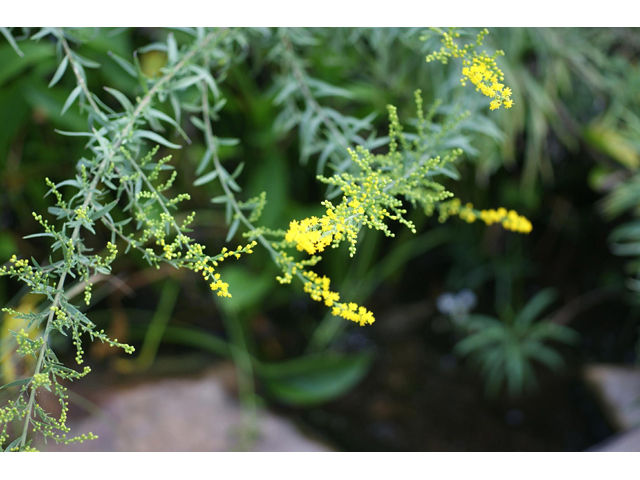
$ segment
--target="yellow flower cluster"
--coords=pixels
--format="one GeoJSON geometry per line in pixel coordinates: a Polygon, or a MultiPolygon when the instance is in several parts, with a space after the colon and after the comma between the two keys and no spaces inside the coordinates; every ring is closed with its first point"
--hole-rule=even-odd
{"type": "Polygon", "coordinates": [[[504,208],[484,210],[479,211],[474,209],[473,203],[468,203],[463,206],[458,198],[446,202],[442,202],[438,207],[440,212],[439,221],[443,222],[450,216],[458,216],[468,223],[472,223],[479,219],[490,226],[495,223],[500,223],[506,229],[521,233],[530,233],[532,230],[532,224],[528,219],[520,215],[514,210],[508,211],[504,208]]]}
{"type": "Polygon", "coordinates": [[[473,209],[473,204],[469,203],[468,203],[463,207],[461,208],[459,213],[457,214],[460,218],[468,223],[472,223],[477,219],[477,215],[473,209]]]}
{"type": "MultiPolygon", "coordinates": [[[[327,209],[326,215],[321,218],[311,217],[298,222],[292,220],[289,230],[285,235],[285,241],[295,243],[298,250],[304,250],[311,255],[322,251],[334,242],[339,242],[345,237],[354,243],[359,229],[356,222],[349,222],[353,217],[364,215],[365,211],[360,200],[352,197],[352,199],[343,201],[337,208],[327,201],[322,203],[327,209]]],[[[354,303],[339,303],[340,295],[330,289],[330,279],[325,276],[320,276],[312,271],[302,271],[301,275],[305,278],[304,285],[304,290],[314,301],[323,301],[326,306],[333,307],[332,314],[360,324],[360,325],[371,324],[375,321],[373,314],[365,308],[354,303]]],[[[297,263],[282,281],[290,280],[291,276],[304,266],[297,263]]],[[[312,257],[316,260],[320,257],[312,257]]]]}
{"type": "MultiPolygon", "coordinates": [[[[311,255],[321,252],[335,240],[337,241],[357,235],[357,228],[352,225],[346,226],[346,209],[364,214],[364,210],[359,201],[354,199],[344,202],[336,208],[328,202],[323,203],[327,208],[327,214],[320,219],[316,217],[311,217],[298,222],[292,220],[289,230],[285,235],[285,242],[295,243],[298,250],[304,250],[311,255]]],[[[302,276],[304,284],[304,291],[310,295],[313,300],[324,303],[327,307],[333,307],[332,314],[355,322],[361,325],[372,324],[375,320],[372,312],[354,303],[340,303],[340,294],[331,290],[330,285],[331,281],[328,277],[319,275],[312,271],[303,269],[307,266],[314,266],[322,257],[314,256],[306,260],[295,262],[292,257],[280,252],[277,261],[284,271],[284,276],[277,279],[282,283],[289,283],[294,275],[302,276]]]]}
{"type": "Polygon", "coordinates": [[[490,109],[494,110],[502,106],[508,109],[514,104],[511,98],[512,90],[500,82],[504,82],[504,74],[496,63],[496,57],[505,53],[499,49],[494,55],[490,57],[484,50],[481,54],[475,51],[476,47],[481,46],[485,36],[489,33],[487,29],[483,29],[478,33],[475,44],[466,44],[461,49],[454,39],[460,37],[460,33],[456,32],[454,28],[450,28],[448,32],[435,29],[443,37],[441,41],[443,45],[440,50],[434,52],[426,57],[427,63],[437,59],[446,64],[450,57],[461,58],[463,63],[461,84],[466,85],[467,78],[476,86],[476,90],[491,98],[490,109]]]}
{"type": "Polygon", "coordinates": [[[314,216],[298,221],[290,222],[289,229],[285,235],[285,241],[295,243],[298,250],[305,251],[310,255],[322,252],[332,243],[337,244],[346,237],[352,245],[355,245],[359,227],[358,216],[364,214],[364,210],[359,201],[354,199],[350,201],[344,201],[337,208],[328,201],[322,203],[326,208],[326,214],[321,219],[314,216]],[[359,213],[355,217],[353,213],[359,213]]]}
{"type": "MultiPolygon", "coordinates": [[[[212,291],[217,291],[217,295],[223,297],[231,297],[231,295],[228,291],[229,284],[220,280],[220,274],[216,272],[213,276],[215,281],[209,284],[212,291]]],[[[213,273],[213,269],[210,266],[211,270],[210,273],[213,273]]]]}
{"type": "MultiPolygon", "coordinates": [[[[213,258],[206,257],[193,264],[192,270],[197,271],[202,271],[202,275],[205,280],[211,282],[209,285],[212,291],[216,291],[218,296],[223,297],[233,297],[228,291],[229,284],[221,280],[220,274],[215,272],[214,266],[216,267],[227,258],[233,256],[239,259],[242,253],[253,253],[252,247],[257,246],[257,241],[253,241],[244,247],[239,246],[234,250],[229,250],[225,247],[221,250],[221,254],[213,258]],[[207,265],[210,260],[213,265],[207,265]]],[[[193,244],[198,246],[194,250],[190,250],[192,255],[194,253],[201,255],[203,247],[197,244],[193,244]]]]}
{"type": "MultiPolygon", "coordinates": [[[[462,72],[463,76],[471,81],[476,86],[476,90],[481,92],[486,96],[492,98],[490,105],[491,110],[498,109],[502,104],[507,109],[513,107],[513,102],[510,97],[512,93],[511,89],[498,82],[504,80],[503,72],[497,67],[495,59],[485,54],[478,55],[474,51],[474,56],[470,59],[464,59],[462,72]]],[[[466,84],[462,78],[462,85],[466,84]]]]}
{"type": "Polygon", "coordinates": [[[12,255],[9,261],[9,266],[4,266],[0,267],[0,276],[8,275],[15,276],[19,276],[24,279],[24,281],[31,285],[36,285],[47,281],[47,274],[39,271],[30,265],[28,260],[24,259],[19,260],[16,255],[12,255]]]}
{"type": "Polygon", "coordinates": [[[402,202],[386,191],[394,181],[386,177],[379,171],[370,168],[374,159],[370,152],[359,147],[356,151],[348,150],[353,160],[365,173],[359,178],[346,174],[329,178],[319,177],[322,181],[339,185],[344,195],[340,204],[334,206],[328,199],[321,203],[326,209],[326,214],[321,218],[313,217],[291,222],[285,236],[285,242],[294,243],[299,251],[305,251],[311,255],[324,251],[327,246],[332,245],[336,248],[344,239],[350,243],[350,256],[355,256],[358,232],[363,227],[380,230],[388,236],[394,236],[383,220],[387,218],[404,224],[415,233],[415,225],[403,217],[407,210],[401,208],[402,202]]]}
{"type": "Polygon", "coordinates": [[[340,299],[339,293],[330,290],[330,279],[325,276],[320,277],[319,275],[312,271],[305,271],[302,275],[309,280],[304,282],[304,291],[309,294],[314,301],[324,301],[325,305],[331,307],[340,299]]]}
{"type": "Polygon", "coordinates": [[[326,306],[332,307],[332,314],[360,324],[360,326],[373,323],[375,319],[372,312],[368,311],[365,307],[359,306],[355,303],[351,302],[347,304],[338,302],[340,298],[339,293],[330,290],[330,279],[325,276],[321,277],[314,272],[310,271],[306,271],[302,274],[309,281],[305,281],[304,286],[305,292],[309,293],[312,299],[316,301],[324,301],[326,306]]]}
{"type": "Polygon", "coordinates": [[[32,380],[32,384],[33,388],[37,388],[41,386],[47,386],[47,387],[51,385],[51,381],[48,373],[38,373],[33,375],[32,380]]]}
{"type": "Polygon", "coordinates": [[[35,340],[31,340],[28,332],[23,329],[19,332],[15,334],[15,339],[18,346],[17,352],[20,356],[35,355],[37,351],[41,348],[44,342],[41,337],[35,340]]]}
{"type": "Polygon", "coordinates": [[[333,236],[331,232],[332,228],[329,223],[329,219],[325,216],[321,220],[314,216],[304,219],[299,222],[295,220],[290,222],[289,229],[285,236],[285,241],[296,243],[296,248],[300,251],[305,251],[310,255],[324,251],[325,248],[331,244],[333,240],[333,236]]]}
{"type": "Polygon", "coordinates": [[[523,216],[518,215],[514,210],[508,211],[502,207],[497,210],[484,210],[480,212],[480,218],[488,225],[495,223],[502,223],[502,226],[506,229],[522,233],[529,233],[532,229],[532,225],[530,221],[523,216]]]}
{"type": "Polygon", "coordinates": [[[352,302],[348,304],[340,303],[333,307],[332,314],[358,323],[362,326],[366,324],[372,324],[375,320],[372,312],[368,311],[365,307],[359,306],[352,302]]]}
{"type": "Polygon", "coordinates": [[[83,207],[78,207],[74,212],[77,218],[81,220],[88,220],[88,217],[87,212],[88,214],[87,208],[83,207]]]}
{"type": "Polygon", "coordinates": [[[101,263],[101,265],[108,265],[114,261],[117,255],[118,251],[117,246],[111,242],[109,241],[106,246],[107,250],[108,250],[109,254],[101,263]]]}
{"type": "MultiPolygon", "coordinates": [[[[304,219],[299,222],[295,220],[290,222],[289,229],[285,235],[285,241],[297,244],[296,248],[300,251],[305,251],[310,255],[322,252],[332,243],[336,245],[346,238],[351,244],[351,255],[355,254],[355,246],[360,226],[368,223],[365,214],[364,202],[369,200],[368,191],[360,188],[342,187],[343,192],[347,195],[337,207],[329,201],[323,201],[322,205],[326,208],[326,213],[322,218],[312,217],[304,219]]],[[[376,205],[370,205],[377,217],[390,216],[386,209],[378,209],[376,205]]],[[[375,186],[371,184],[364,187],[371,189],[375,186]]]]}

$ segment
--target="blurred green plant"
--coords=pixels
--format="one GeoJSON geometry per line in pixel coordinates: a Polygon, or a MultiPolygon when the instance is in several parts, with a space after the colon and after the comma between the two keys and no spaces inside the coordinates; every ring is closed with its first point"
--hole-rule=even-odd
{"type": "Polygon", "coordinates": [[[571,345],[577,343],[578,335],[573,330],[547,319],[538,319],[555,298],[555,294],[550,288],[540,292],[530,299],[524,307],[514,316],[500,319],[478,314],[471,314],[457,321],[458,327],[468,335],[456,344],[454,352],[463,357],[469,357],[470,362],[478,366],[485,381],[487,394],[496,396],[504,386],[509,396],[518,396],[537,387],[537,382],[534,364],[539,363],[556,372],[565,365],[563,358],[550,343],[555,342],[571,345]]]}
{"type": "MultiPolygon", "coordinates": [[[[396,220],[415,232],[417,223],[405,216],[410,203],[428,214],[440,210],[440,221],[456,214],[469,223],[478,218],[488,223],[501,222],[505,228],[528,233],[532,225],[514,212],[484,211],[442,201],[453,196],[439,180],[461,178],[453,163],[470,145],[477,131],[499,137],[491,122],[470,118],[459,105],[434,101],[426,114],[417,95],[417,118],[411,122],[414,132],[404,132],[394,106],[389,106],[388,136],[377,136],[373,115],[351,115],[358,89],[333,85],[310,74],[306,54],[315,47],[315,58],[324,58],[332,30],[289,29],[270,30],[180,28],[167,34],[154,30],[155,40],[131,54],[133,48],[126,40],[118,45],[119,29],[108,34],[91,29],[40,28],[35,34],[25,29],[16,37],[12,29],[0,32],[10,40],[3,53],[24,54],[0,69],[0,82],[26,71],[33,75],[23,86],[14,81],[13,90],[58,125],[66,123],[67,131],[58,131],[72,144],[78,137],[86,141],[71,177],[55,182],[47,179],[47,194],[55,197],[55,207],[41,202],[56,219],[53,224],[35,212],[33,216],[43,232],[31,236],[53,240],[52,256],[39,263],[13,256],[1,275],[20,279],[31,292],[47,298],[29,313],[15,309],[4,310],[40,330],[12,332],[20,355],[36,358],[33,373],[2,388],[20,388],[16,400],[9,400],[1,410],[0,445],[16,435],[7,426],[22,424],[16,438],[4,450],[31,450],[30,432],[56,441],[82,441],[93,436],[66,437],[67,389],[58,380],[78,378],[90,371],[76,372],[60,363],[52,347],[54,340],[70,333],[77,351],[76,362],[83,363],[82,335],[90,336],[132,352],[133,347],[112,339],[84,314],[92,302],[92,285],[108,278],[119,251],[137,252],[146,264],[158,269],[163,264],[200,273],[218,297],[232,297],[233,286],[223,280],[234,270],[219,265],[227,258],[239,258],[257,244],[265,247],[287,284],[296,277],[313,299],[333,308],[332,314],[364,324],[373,322],[373,313],[353,301],[341,302],[338,292],[329,288],[329,278],[309,270],[322,259],[316,254],[347,239],[353,255],[362,229],[381,230],[388,238],[396,235],[382,220],[396,220]],[[243,111],[244,103],[256,102],[252,107],[281,109],[275,125],[283,137],[297,126],[301,163],[317,158],[318,178],[329,186],[323,204],[327,213],[321,219],[314,215],[318,208],[287,211],[280,191],[281,211],[265,208],[270,193],[259,189],[242,201],[239,181],[245,162],[234,162],[241,148],[252,148],[251,141],[214,134],[214,126],[228,132],[228,123],[220,120],[226,105],[235,102],[236,111],[243,111]],[[252,242],[214,255],[205,254],[205,245],[196,240],[195,213],[173,213],[199,189],[175,184],[179,177],[170,164],[171,157],[156,158],[159,146],[176,150],[176,158],[196,160],[195,173],[186,174],[213,199],[218,241],[230,242],[240,233],[252,242]],[[259,103],[246,90],[251,76],[244,70],[251,51],[257,62],[274,63],[278,70],[268,102],[259,103]],[[63,412],[52,416],[38,402],[36,392],[41,387],[54,392],[63,412]],[[260,221],[283,225],[283,219],[306,218],[289,224],[289,232],[256,225],[260,221]],[[99,52],[102,64],[78,52],[82,48],[99,52]],[[312,257],[297,260],[286,251],[306,250],[312,257]],[[178,153],[183,141],[192,146],[183,157],[178,153]],[[74,303],[74,296],[84,292],[84,307],[74,303]],[[225,97],[224,81],[236,75],[225,97]],[[233,95],[233,88],[245,89],[245,95],[233,95]],[[105,88],[99,95],[91,87],[97,84],[105,88]],[[342,200],[334,207],[330,199],[342,195],[342,200]],[[388,145],[389,154],[373,153],[388,145]]],[[[253,275],[237,286],[239,304],[219,303],[229,340],[220,349],[220,342],[200,336],[196,342],[200,347],[229,353],[237,367],[244,405],[255,414],[254,376],[260,378],[271,395],[289,404],[306,405],[331,400],[359,382],[372,362],[368,351],[346,356],[325,350],[339,330],[322,322],[311,336],[314,353],[296,359],[268,363],[255,357],[245,328],[249,311],[265,296],[267,282],[253,282],[253,275]]],[[[169,325],[169,310],[177,295],[177,287],[168,282],[160,306],[142,344],[142,352],[133,369],[148,369],[157,352],[160,339],[195,342],[187,330],[177,330],[169,325]]],[[[355,292],[364,302],[375,286],[394,270],[396,259],[405,262],[425,248],[432,248],[447,237],[428,237],[427,247],[389,253],[376,265],[376,246],[368,249],[367,260],[356,266],[367,281],[355,292]]],[[[279,160],[261,165],[254,160],[247,170],[254,185],[283,185],[287,167],[274,176],[279,160]]],[[[378,54],[391,42],[404,42],[418,49],[401,30],[386,36],[372,31],[354,32],[368,40],[378,54]]],[[[495,94],[500,90],[506,107],[512,106],[497,77],[484,87],[495,94]]],[[[469,65],[456,65],[472,82],[479,72],[463,72],[469,65]]],[[[9,129],[0,147],[9,145],[16,132],[9,129]]],[[[9,162],[11,172],[18,172],[18,160],[9,162]]],[[[316,65],[320,73],[331,70],[331,65],[316,65]]],[[[0,96],[4,105],[18,97],[0,96]]],[[[60,159],[50,151],[46,153],[56,164],[60,159]]],[[[467,95],[486,109],[488,103],[467,95]]]]}

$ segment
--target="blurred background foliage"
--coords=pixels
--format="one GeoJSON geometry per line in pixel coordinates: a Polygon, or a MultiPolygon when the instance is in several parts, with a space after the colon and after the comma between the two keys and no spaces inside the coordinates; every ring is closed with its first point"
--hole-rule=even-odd
{"type": "MultiPolygon", "coordinates": [[[[355,257],[346,263],[346,249],[328,252],[318,270],[332,278],[338,291],[376,312],[377,323],[365,329],[328,315],[299,289],[274,283],[278,270],[263,251],[223,268],[234,298],[215,303],[200,279],[167,268],[151,269],[136,255],[120,256],[113,268],[117,278],[95,289],[91,318],[117,338],[135,344],[140,356],[127,360],[100,345],[91,346],[90,359],[106,375],[182,374],[229,356],[237,366],[242,403],[251,412],[262,399],[313,426],[347,449],[454,449],[460,434],[469,440],[463,447],[582,449],[608,433],[588,405],[578,381],[580,368],[588,362],[635,363],[638,332],[637,292],[640,288],[640,41],[639,29],[492,29],[485,46],[506,52],[498,61],[516,103],[512,109],[490,112],[484,97],[460,85],[460,64],[427,64],[424,56],[440,46],[437,36],[422,29],[354,28],[346,29],[245,29],[244,43],[220,87],[223,99],[214,128],[218,137],[239,139],[222,143],[219,156],[230,168],[245,162],[239,181],[246,199],[266,191],[267,201],[261,224],[284,229],[290,220],[320,213],[319,200],[330,194],[314,175],[340,169],[346,147],[361,144],[373,150],[386,148],[386,105],[396,105],[402,122],[415,114],[413,91],[421,88],[426,106],[440,100],[435,121],[470,110],[447,143],[465,149],[465,161],[457,165],[461,180],[446,187],[479,208],[513,208],[533,221],[533,232],[527,236],[453,219],[444,225],[416,210],[408,216],[419,227],[417,235],[398,229],[395,239],[367,231],[355,257]],[[505,447],[504,415],[516,408],[527,413],[528,425],[544,424],[543,433],[534,428],[505,447]],[[465,289],[474,293],[473,311],[450,303],[442,309],[441,295],[465,289]],[[447,432],[438,446],[423,432],[430,429],[447,432]],[[557,427],[548,410],[574,415],[557,427]],[[457,414],[480,404],[478,417],[457,414]],[[480,370],[463,368],[465,356],[479,365],[480,370]]],[[[72,177],[77,159],[83,156],[83,143],[55,131],[83,131],[87,121],[75,105],[61,116],[63,105],[75,83],[69,74],[47,88],[59,63],[53,42],[19,41],[22,57],[6,42],[0,43],[0,262],[14,253],[45,260],[47,243],[22,238],[38,229],[30,212],[44,213],[51,204],[44,178],[59,182],[72,177]]],[[[167,53],[153,44],[166,40],[166,29],[80,30],[77,52],[101,66],[86,70],[91,91],[113,86],[133,99],[142,93],[141,85],[118,65],[117,56],[131,61],[132,51],[143,74],[153,77],[166,62],[167,53]]],[[[192,194],[185,211],[196,211],[194,239],[216,251],[224,246],[227,229],[223,213],[209,202],[219,193],[213,183],[193,187],[204,146],[197,141],[172,155],[178,176],[172,191],[192,194]]],[[[38,305],[4,277],[0,279],[0,304],[24,309],[38,305]]],[[[27,367],[9,356],[6,331],[16,328],[6,316],[2,324],[3,384],[27,367]]],[[[185,123],[188,136],[198,139],[198,133],[185,123]]],[[[185,32],[173,31],[179,44],[185,32]]]]}

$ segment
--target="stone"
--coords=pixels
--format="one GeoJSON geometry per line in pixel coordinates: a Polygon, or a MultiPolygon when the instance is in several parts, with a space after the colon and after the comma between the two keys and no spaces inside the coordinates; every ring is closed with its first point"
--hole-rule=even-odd
{"type": "Polygon", "coordinates": [[[82,419],[70,415],[68,423],[73,435],[91,432],[98,435],[99,439],[66,446],[49,441],[47,445],[40,444],[38,448],[43,451],[107,451],[111,452],[220,451],[247,450],[256,451],[332,451],[331,447],[302,433],[292,421],[265,409],[259,410],[257,421],[258,434],[256,440],[248,443],[241,441],[242,412],[238,399],[229,392],[230,377],[233,377],[233,368],[230,363],[226,367],[213,369],[196,378],[168,378],[145,382],[123,387],[103,387],[89,396],[100,408],[82,419]]]}
{"type": "Polygon", "coordinates": [[[615,365],[594,364],[585,367],[583,374],[586,383],[595,394],[607,419],[613,428],[622,431],[640,426],[640,369],[615,365]]]}
{"type": "Polygon", "coordinates": [[[588,451],[601,452],[640,452],[640,428],[636,428],[629,431],[627,431],[609,438],[603,442],[589,449],[588,451]]]}

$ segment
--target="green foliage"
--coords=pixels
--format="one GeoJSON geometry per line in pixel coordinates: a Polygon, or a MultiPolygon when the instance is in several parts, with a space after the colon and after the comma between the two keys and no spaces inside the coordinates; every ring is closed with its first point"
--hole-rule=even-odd
{"type": "MultiPolygon", "coordinates": [[[[505,136],[504,141],[497,143],[480,140],[480,154],[478,161],[481,175],[488,178],[504,165],[514,167],[518,158],[517,142],[521,136],[526,135],[521,181],[523,187],[533,190],[538,180],[549,186],[557,175],[552,164],[548,138],[553,135],[567,150],[577,152],[583,142],[602,152],[618,151],[629,148],[618,145],[622,139],[633,144],[637,155],[638,145],[633,125],[638,123],[637,93],[640,77],[640,70],[631,57],[638,46],[638,28],[499,28],[492,31],[486,42],[500,46],[506,54],[502,59],[503,70],[514,92],[515,105],[509,116],[496,119],[505,136]]],[[[624,152],[621,159],[630,159],[630,152],[624,152]]]]}
{"type": "Polygon", "coordinates": [[[460,356],[467,357],[479,367],[485,380],[487,393],[494,396],[505,386],[509,395],[514,396],[521,395],[527,390],[535,388],[537,384],[534,364],[538,363],[557,371],[565,365],[562,357],[548,342],[557,342],[574,345],[578,337],[573,330],[548,320],[536,320],[553,301],[556,295],[550,290],[543,290],[530,299],[513,319],[501,319],[475,314],[465,317],[460,326],[467,334],[466,338],[458,342],[454,350],[460,356]]]}
{"type": "MultiPolygon", "coordinates": [[[[38,313],[23,313],[9,308],[4,311],[43,329],[43,336],[33,341],[24,329],[15,335],[19,356],[33,355],[37,360],[32,380],[21,388],[19,398],[2,409],[3,430],[0,435],[0,444],[8,438],[8,425],[15,419],[25,420],[19,443],[20,448],[29,447],[27,437],[30,429],[56,441],[71,442],[92,438],[91,434],[68,438],[65,422],[68,408],[63,380],[80,378],[90,371],[89,366],[79,373],[61,365],[51,347],[49,340],[51,332],[56,331],[65,336],[70,333],[77,350],[76,361],[83,364],[82,334],[121,348],[132,354],[133,347],[110,339],[73,304],[66,283],[75,280],[85,291],[84,302],[90,304],[92,280],[97,276],[109,274],[111,264],[117,256],[117,238],[126,242],[127,249],[139,250],[149,264],[156,266],[161,262],[202,272],[205,279],[212,281],[210,288],[225,296],[229,285],[221,281],[210,264],[251,251],[249,247],[243,247],[211,257],[203,253],[204,248],[184,234],[194,216],[190,216],[179,226],[170,210],[190,196],[183,194],[168,199],[163,193],[171,187],[175,174],[159,185],[158,179],[170,157],[153,162],[157,147],[144,155],[145,143],[150,140],[171,148],[181,147],[145,127],[162,130],[161,122],[169,123],[181,131],[176,121],[152,106],[156,96],[178,98],[176,93],[197,82],[215,87],[214,78],[195,63],[215,58],[220,63],[217,47],[226,40],[225,32],[192,31],[193,42],[182,49],[180,59],[171,34],[166,45],[169,51],[167,64],[160,78],[140,77],[146,93],[134,106],[124,94],[112,89],[106,90],[117,99],[123,110],[119,114],[88,89],[85,69],[100,66],[72,51],[67,41],[77,38],[71,32],[61,29],[42,29],[32,38],[38,39],[50,34],[56,39],[63,58],[49,86],[55,86],[70,65],[77,82],[62,108],[63,114],[77,99],[88,114],[90,131],[60,133],[87,138],[88,158],[78,160],[76,178],[55,184],[47,179],[47,184],[56,198],[56,206],[48,209],[61,226],[55,227],[37,213],[32,214],[44,231],[28,237],[49,237],[52,241],[51,251],[60,258],[41,267],[36,261],[19,260],[14,256],[0,272],[26,283],[34,294],[44,294],[49,304],[38,313]],[[45,412],[36,399],[36,392],[41,386],[59,396],[62,412],[59,420],[45,412]],[[98,222],[111,232],[111,241],[107,243],[105,255],[90,254],[90,234],[95,236],[98,222]],[[111,212],[117,205],[121,213],[127,212],[121,221],[111,212]],[[73,195],[62,195],[61,188],[73,189],[73,195]],[[131,233],[126,232],[129,223],[136,224],[131,233]],[[150,241],[162,249],[160,253],[149,245],[150,241]]],[[[179,115],[181,103],[176,100],[174,114],[179,115]]]]}
{"type": "MultiPolygon", "coordinates": [[[[29,305],[31,311],[5,310],[28,327],[13,334],[17,354],[36,359],[28,378],[9,383],[6,389],[18,394],[1,409],[0,445],[17,436],[5,449],[28,449],[33,433],[58,441],[83,441],[93,435],[68,438],[66,393],[60,381],[86,375],[61,365],[54,352],[55,341],[69,335],[79,364],[83,361],[83,338],[98,339],[131,353],[134,347],[110,338],[84,311],[95,302],[93,286],[108,279],[118,262],[142,259],[138,264],[158,268],[165,265],[202,274],[211,292],[223,298],[217,305],[229,340],[168,323],[179,288],[167,282],[159,308],[143,336],[141,354],[133,363],[117,362],[132,370],[148,368],[157,353],[160,341],[191,346],[231,357],[237,365],[242,403],[255,414],[254,374],[270,394],[286,403],[303,405],[328,401],[347,391],[363,378],[371,364],[370,352],[337,356],[330,348],[348,319],[362,324],[373,323],[373,313],[361,305],[377,286],[412,258],[451,239],[451,232],[440,228],[411,240],[402,232],[391,250],[369,233],[353,269],[338,256],[320,258],[318,246],[339,245],[347,239],[353,256],[366,226],[396,237],[394,220],[416,233],[426,222],[424,214],[440,211],[442,220],[449,216],[510,224],[506,215],[484,218],[479,210],[442,203],[453,195],[450,180],[462,179],[458,158],[480,154],[473,145],[483,135],[495,141],[503,135],[486,115],[487,101],[468,89],[455,88],[448,75],[423,61],[432,44],[419,40],[419,30],[243,29],[182,29],[153,31],[153,42],[133,52],[136,32],[46,28],[18,37],[15,30],[0,32],[11,41],[0,52],[16,59],[0,65],[0,85],[9,84],[8,94],[0,93],[0,105],[17,105],[17,115],[26,120],[31,105],[59,130],[55,145],[65,142],[77,160],[74,167],[52,149],[36,150],[32,157],[50,164],[49,178],[40,188],[47,196],[36,205],[35,219],[33,241],[50,241],[51,256],[41,261],[12,258],[0,273],[23,282],[31,293],[44,295],[47,300],[29,305]],[[285,284],[296,278],[311,297],[332,308],[323,321],[310,329],[310,355],[278,362],[262,359],[250,339],[249,316],[263,302],[273,305],[284,297],[266,294],[275,275],[285,284]],[[309,168],[328,187],[324,199],[326,226],[315,216],[319,210],[290,200],[290,188],[306,189],[309,168]],[[227,267],[227,261],[252,252],[259,243],[276,266],[251,258],[250,268],[227,267]],[[35,393],[44,387],[58,396],[63,414],[56,419],[39,404],[35,393]],[[301,168],[290,168],[275,145],[274,130],[280,143],[293,145],[301,168]],[[204,252],[242,236],[252,242],[211,255],[204,252]],[[417,102],[417,117],[402,127],[395,111],[404,111],[417,102]],[[424,95],[431,107],[424,113],[421,94],[413,95],[416,78],[431,88],[424,95]],[[333,54],[328,46],[347,42],[356,42],[355,53],[333,54]],[[329,277],[310,268],[338,273],[344,288],[330,290],[329,277]],[[295,232],[291,218],[317,219],[295,232]],[[389,125],[376,118],[385,107],[389,113],[389,125]],[[296,260],[295,247],[314,256],[296,260]],[[27,78],[21,87],[11,83],[19,73],[27,78]],[[202,242],[204,227],[215,232],[202,242]],[[158,155],[160,148],[172,150],[173,155],[158,155]],[[343,199],[334,207],[331,201],[341,194],[343,199]],[[197,213],[188,207],[205,204],[197,213]],[[394,88],[386,88],[392,74],[394,88]]],[[[11,125],[0,131],[0,148],[8,149],[17,134],[11,125]]],[[[504,368],[513,369],[507,361],[525,357],[504,357],[504,368]]],[[[503,343],[496,342],[492,351],[503,351],[503,343]]],[[[39,179],[41,172],[35,168],[28,173],[39,179]]],[[[38,148],[39,137],[26,142],[38,148]]],[[[556,336],[537,333],[545,341],[556,336]]]]}
{"type": "Polygon", "coordinates": [[[369,352],[351,355],[337,355],[329,354],[309,355],[301,358],[274,364],[259,364],[257,372],[269,393],[283,403],[301,406],[319,404],[336,398],[348,391],[361,381],[368,371],[373,357],[369,352]]]}

